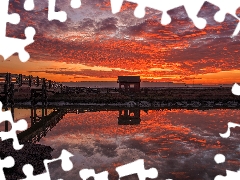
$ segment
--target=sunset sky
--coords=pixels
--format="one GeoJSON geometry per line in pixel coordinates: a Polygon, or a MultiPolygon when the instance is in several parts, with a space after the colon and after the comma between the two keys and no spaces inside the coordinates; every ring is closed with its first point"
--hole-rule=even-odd
{"type": "Polygon", "coordinates": [[[172,18],[172,22],[166,26],[161,25],[161,12],[150,9],[146,9],[146,16],[140,20],[134,16],[134,11],[136,4],[125,2],[124,3],[120,12],[114,15],[111,11],[110,0],[82,0],[82,6],[78,9],[72,9],[70,5],[70,0],[57,0],[56,9],[58,11],[62,10],[68,13],[68,18],[66,22],[60,22],[56,20],[50,22],[47,18],[48,8],[47,0],[35,1],[35,9],[27,13],[23,8],[24,0],[10,0],[9,14],[15,12],[20,14],[21,22],[17,25],[7,24],[7,36],[12,37],[16,37],[25,39],[24,30],[27,26],[31,26],[36,29],[35,42],[26,48],[31,57],[29,61],[25,63],[20,62],[16,53],[5,61],[0,55],[0,72],[7,72],[44,77],[53,80],[62,82],[73,81],[116,81],[118,75],[139,75],[144,82],[144,80],[182,83],[192,83],[193,79],[195,83],[210,84],[231,84],[235,82],[240,82],[240,35],[231,37],[239,21],[231,15],[227,15],[225,21],[221,23],[216,22],[213,17],[219,8],[206,2],[198,15],[206,19],[208,24],[206,28],[202,30],[197,29],[188,17],[183,6],[168,12],[172,18]]]}

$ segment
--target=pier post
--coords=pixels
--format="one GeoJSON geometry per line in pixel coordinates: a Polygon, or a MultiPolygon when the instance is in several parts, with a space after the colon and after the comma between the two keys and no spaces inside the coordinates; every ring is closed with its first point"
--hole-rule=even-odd
{"type": "Polygon", "coordinates": [[[48,81],[49,85],[48,83],[48,88],[51,89],[52,87],[52,82],[53,81],[49,80],[48,81]]]}
{"type": "Polygon", "coordinates": [[[47,79],[43,78],[42,91],[42,97],[41,98],[42,102],[42,106],[46,106],[47,104],[47,93],[46,80],[47,79]]]}
{"type": "Polygon", "coordinates": [[[28,84],[30,88],[32,85],[32,77],[33,76],[29,75],[29,81],[28,84]]]}
{"type": "Polygon", "coordinates": [[[33,118],[34,114],[33,109],[33,105],[31,108],[31,117],[30,115],[31,121],[31,127],[33,124],[33,118]]]}
{"type": "Polygon", "coordinates": [[[14,122],[14,107],[15,106],[11,105],[11,112],[13,120],[14,122]]]}
{"type": "Polygon", "coordinates": [[[19,74],[17,79],[17,83],[20,88],[22,85],[22,74],[19,74]]]}
{"type": "MultiPolygon", "coordinates": [[[[8,125],[8,121],[5,121],[5,132],[8,132],[8,128],[9,130],[8,125]]],[[[5,107],[5,111],[9,110],[7,109],[9,108],[5,107]]]]}
{"type": "MultiPolygon", "coordinates": [[[[8,132],[9,130],[9,125],[8,121],[5,121],[5,132],[8,132]]],[[[14,122],[14,108],[15,107],[11,106],[11,111],[13,120],[14,122]]],[[[8,107],[6,105],[5,110],[6,111],[8,111],[8,107]]]]}
{"type": "Polygon", "coordinates": [[[37,75],[36,82],[36,86],[38,87],[40,83],[39,81],[39,77],[37,75]]]}
{"type": "Polygon", "coordinates": [[[45,115],[45,109],[43,105],[42,107],[42,117],[46,116],[45,115]]]}

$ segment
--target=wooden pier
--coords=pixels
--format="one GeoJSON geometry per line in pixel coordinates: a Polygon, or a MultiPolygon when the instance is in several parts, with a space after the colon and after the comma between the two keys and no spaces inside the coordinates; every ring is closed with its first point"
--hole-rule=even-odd
{"type": "MultiPolygon", "coordinates": [[[[46,136],[48,132],[52,130],[60,121],[64,116],[65,114],[70,113],[76,113],[76,114],[88,112],[103,111],[108,111],[107,109],[103,108],[91,109],[93,108],[79,108],[57,109],[47,115],[47,110],[46,108],[42,108],[42,116],[37,116],[36,110],[36,106],[31,109],[31,126],[26,130],[22,132],[21,132],[17,135],[20,143],[35,143],[40,141],[40,139],[46,136]]],[[[140,118],[140,109],[133,108],[130,109],[123,109],[119,110],[115,109],[111,109],[109,110],[115,111],[119,111],[118,124],[121,125],[129,125],[140,124],[141,119],[140,118]],[[131,112],[127,114],[125,113],[124,116],[120,113],[124,112],[122,111],[127,112],[131,112]],[[134,116],[131,115],[132,111],[134,114],[134,116]]]]}
{"type": "Polygon", "coordinates": [[[18,74],[4,73],[0,73],[0,101],[2,101],[4,107],[10,107],[14,105],[14,94],[20,91],[23,89],[25,89],[21,91],[29,91],[31,104],[34,106],[37,102],[41,101],[43,106],[46,106],[47,102],[47,93],[50,92],[54,93],[59,92],[61,92],[62,88],[62,84],[56,82],[51,80],[45,79],[47,78],[34,77],[31,75],[25,76],[27,75],[18,74]]]}
{"type": "MultiPolygon", "coordinates": [[[[34,116],[31,116],[31,127],[30,127],[26,130],[18,134],[18,138],[21,143],[29,142],[34,143],[39,142],[42,137],[45,137],[48,132],[51,131],[52,128],[57,125],[57,124],[63,117],[67,112],[66,110],[62,109],[58,110],[55,110],[51,113],[48,115],[42,117],[38,117],[37,122],[35,117],[34,119],[34,116]]],[[[44,111],[44,110],[45,109],[41,110],[44,111]]],[[[36,118],[36,113],[35,116],[36,118]]]]}

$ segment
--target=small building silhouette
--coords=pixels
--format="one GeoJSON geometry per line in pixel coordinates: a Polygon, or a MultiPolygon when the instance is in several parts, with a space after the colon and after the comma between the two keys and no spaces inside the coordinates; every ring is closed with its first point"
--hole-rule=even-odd
{"type": "Polygon", "coordinates": [[[124,90],[126,92],[132,91],[135,92],[140,91],[140,85],[141,79],[140,81],[140,76],[118,76],[117,84],[118,82],[119,84],[119,88],[120,90],[124,90]]]}
{"type": "Polygon", "coordinates": [[[118,125],[136,125],[140,124],[141,121],[140,116],[140,109],[121,109],[119,110],[118,125]]]}

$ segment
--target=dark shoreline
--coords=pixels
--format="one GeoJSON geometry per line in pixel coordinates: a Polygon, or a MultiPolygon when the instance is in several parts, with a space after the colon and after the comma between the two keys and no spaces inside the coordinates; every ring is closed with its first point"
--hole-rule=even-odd
{"type": "MultiPolygon", "coordinates": [[[[218,87],[214,88],[142,88],[140,92],[124,92],[117,89],[112,89],[100,88],[96,90],[95,88],[82,92],[80,89],[74,89],[60,93],[53,93],[49,92],[47,95],[47,99],[44,100],[46,106],[64,107],[73,106],[82,106],[86,107],[90,106],[113,107],[135,107],[144,108],[148,107],[157,108],[240,108],[240,96],[236,96],[232,94],[230,87],[218,87]]],[[[26,107],[41,106],[43,100],[41,95],[33,98],[35,99],[31,99],[31,93],[26,91],[20,91],[15,93],[14,94],[14,106],[22,106],[26,107]]]]}
{"type": "MultiPolygon", "coordinates": [[[[109,111],[113,110],[113,111],[121,109],[132,109],[151,110],[159,110],[170,109],[172,110],[177,109],[182,110],[180,109],[189,110],[201,110],[220,109],[218,110],[225,109],[229,109],[240,110],[240,105],[236,106],[237,107],[221,106],[216,106],[208,107],[204,106],[194,107],[187,106],[189,107],[183,107],[177,106],[171,105],[173,106],[156,107],[150,106],[151,107],[147,107],[131,106],[133,107],[121,105],[121,106],[106,105],[104,104],[98,105],[100,104],[93,105],[89,105],[71,104],[61,105],[55,104],[51,104],[43,107],[42,105],[35,105],[34,108],[41,109],[41,108],[58,109],[78,109],[76,108],[83,109],[87,109],[99,111],[105,111],[103,110],[109,111]]],[[[33,108],[33,106],[25,104],[16,104],[15,103],[14,108],[25,109],[29,109],[33,108]]]]}

